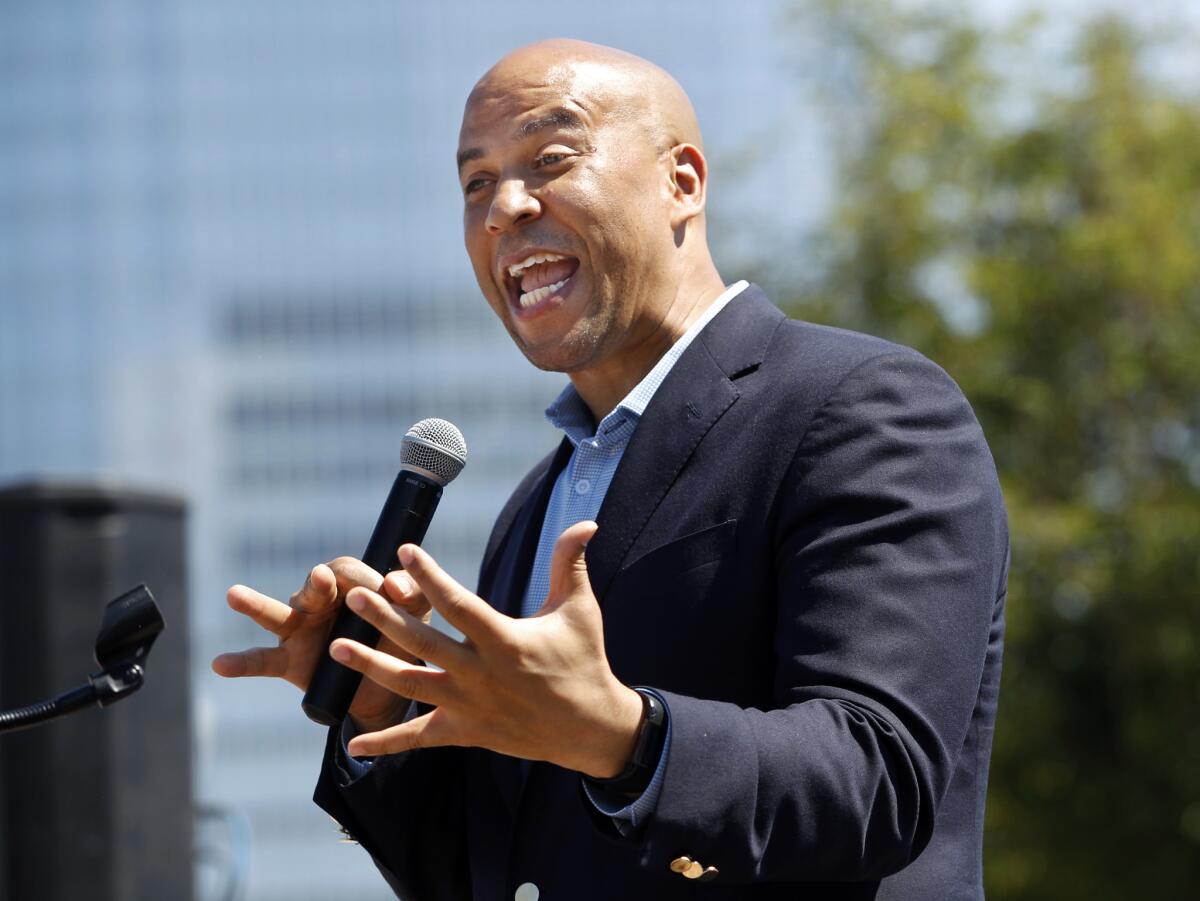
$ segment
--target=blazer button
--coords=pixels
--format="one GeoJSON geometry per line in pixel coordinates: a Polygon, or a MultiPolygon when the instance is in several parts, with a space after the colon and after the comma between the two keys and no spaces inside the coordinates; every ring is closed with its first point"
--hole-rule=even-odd
{"type": "Polygon", "coordinates": [[[516,890],[514,896],[514,901],[538,901],[540,894],[538,887],[532,883],[527,882],[520,885],[516,890]]]}
{"type": "Polygon", "coordinates": [[[704,873],[704,866],[695,860],[683,872],[683,876],[688,879],[697,879],[704,873]]]}
{"type": "Polygon", "coordinates": [[[692,864],[692,860],[686,856],[680,856],[672,861],[670,864],[671,871],[682,875],[692,864]]]}
{"type": "Polygon", "coordinates": [[[715,879],[719,873],[718,868],[711,866],[705,868],[698,878],[697,882],[709,882],[715,879]]]}

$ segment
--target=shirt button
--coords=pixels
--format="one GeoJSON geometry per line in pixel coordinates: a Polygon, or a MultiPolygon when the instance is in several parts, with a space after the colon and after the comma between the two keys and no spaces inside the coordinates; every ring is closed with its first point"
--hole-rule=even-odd
{"type": "Polygon", "coordinates": [[[538,901],[541,893],[535,884],[526,882],[520,885],[516,890],[514,897],[514,901],[538,901]]]}
{"type": "Polygon", "coordinates": [[[589,492],[591,487],[591,482],[585,478],[578,480],[575,484],[575,489],[578,494],[585,494],[589,492]]]}

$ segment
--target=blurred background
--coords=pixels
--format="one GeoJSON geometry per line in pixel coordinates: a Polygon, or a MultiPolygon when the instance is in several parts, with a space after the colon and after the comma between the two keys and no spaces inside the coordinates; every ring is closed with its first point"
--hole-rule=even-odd
{"type": "Polygon", "coordinates": [[[493,516],[521,474],[557,442],[541,413],[563,382],[526,364],[479,296],[461,242],[461,198],[452,165],[462,104],[473,82],[501,54],[532,39],[565,35],[616,45],[660,63],[689,90],[704,128],[713,171],[709,231],[723,275],[759,281],[792,316],[865,330],[917,347],[958,379],[984,423],[1003,481],[1014,533],[1008,640],[989,800],[984,874],[993,899],[1192,899],[1200,888],[1200,275],[1200,4],[1192,2],[818,2],[811,0],[573,4],[467,0],[452,4],[116,0],[93,3],[0,3],[0,487],[32,478],[81,478],[185,499],[192,791],[198,811],[220,813],[221,838],[200,820],[194,879],[197,899],[390,898],[369,860],[309,801],[325,734],[300,714],[298,693],[286,685],[217,679],[207,665],[216,652],[262,643],[256,629],[226,609],[224,588],[239,581],[286,599],[316,562],[361,551],[396,469],[401,435],[415,420],[436,415],[460,425],[473,451],[465,472],[447,491],[425,544],[458,579],[471,584],[493,516]]]}

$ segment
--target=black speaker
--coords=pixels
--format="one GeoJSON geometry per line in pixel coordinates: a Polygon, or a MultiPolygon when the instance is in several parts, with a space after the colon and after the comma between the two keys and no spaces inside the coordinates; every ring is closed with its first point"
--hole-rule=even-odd
{"type": "Polygon", "coordinates": [[[105,604],[141,582],[151,588],[167,625],[147,659],[145,685],[139,692],[104,709],[95,708],[19,732],[0,734],[0,898],[48,901],[188,901],[193,897],[193,823],[187,610],[185,602],[185,505],[179,498],[98,484],[38,481],[0,488],[0,709],[10,709],[41,701],[77,687],[98,669],[92,655],[105,604]]]}

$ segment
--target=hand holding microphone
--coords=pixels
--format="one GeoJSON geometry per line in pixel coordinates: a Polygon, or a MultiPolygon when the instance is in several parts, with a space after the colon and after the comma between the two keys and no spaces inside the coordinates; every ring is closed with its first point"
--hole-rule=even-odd
{"type": "MultiPolygon", "coordinates": [[[[401,545],[422,543],[445,486],[461,472],[466,460],[467,448],[460,431],[446,420],[426,419],[413,426],[405,436],[401,448],[401,466],[362,558],[363,562],[383,576],[399,566],[397,552],[401,545]]],[[[363,675],[323,655],[319,659],[301,707],[314,722],[332,725],[344,719],[363,675]]],[[[349,638],[373,648],[380,637],[378,630],[349,610],[341,608],[328,639],[349,638]]]]}
{"type": "MultiPolygon", "coordinates": [[[[402,544],[422,541],[444,486],[459,474],[465,462],[466,446],[459,429],[441,419],[427,419],[413,425],[401,445],[401,467],[361,561],[346,556],[314,568],[305,583],[286,604],[243,585],[232,586],[226,595],[229,606],[277,637],[279,645],[217,655],[211,664],[214,671],[225,677],[264,676],[282,678],[307,692],[302,706],[317,722],[335,722],[346,715],[361,676],[328,658],[329,644],[341,634],[374,646],[379,634],[340,604],[349,589],[363,585],[419,618],[429,607],[406,575],[398,571],[397,548],[402,544]]],[[[408,703],[372,683],[359,692],[353,713],[357,719],[380,725],[394,719],[408,703]]],[[[379,644],[380,651],[402,657],[407,655],[385,638],[379,644]]]]}

